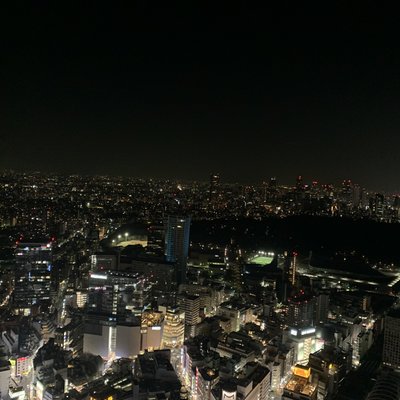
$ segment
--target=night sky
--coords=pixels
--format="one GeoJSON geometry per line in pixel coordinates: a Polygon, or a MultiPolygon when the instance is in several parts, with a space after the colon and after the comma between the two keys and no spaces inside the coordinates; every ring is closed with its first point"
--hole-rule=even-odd
{"type": "Polygon", "coordinates": [[[1,10],[0,77],[0,168],[49,172],[122,175],[144,177],[207,180],[211,172],[220,172],[222,181],[256,183],[275,175],[280,183],[293,183],[299,173],[306,181],[337,182],[348,177],[370,189],[400,191],[399,173],[400,169],[400,63],[397,12],[380,8],[380,2],[324,2],[324,8],[282,1],[280,8],[256,8],[252,2],[229,8],[197,8],[192,4],[179,9],[156,8],[146,1],[139,2],[136,8],[103,7],[97,2],[60,2],[55,7],[43,2],[32,2],[1,10]]]}

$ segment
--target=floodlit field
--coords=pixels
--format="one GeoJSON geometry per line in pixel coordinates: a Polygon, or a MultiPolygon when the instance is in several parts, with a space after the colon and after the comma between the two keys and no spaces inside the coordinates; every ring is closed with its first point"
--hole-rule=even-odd
{"type": "Polygon", "coordinates": [[[257,255],[249,259],[249,262],[252,263],[260,265],[266,265],[270,264],[273,260],[274,258],[269,256],[265,256],[257,255]]]}

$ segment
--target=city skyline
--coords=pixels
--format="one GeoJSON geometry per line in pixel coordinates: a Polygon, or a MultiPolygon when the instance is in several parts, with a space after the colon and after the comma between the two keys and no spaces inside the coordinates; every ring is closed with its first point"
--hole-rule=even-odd
{"type": "Polygon", "coordinates": [[[306,400],[366,399],[385,392],[388,380],[393,393],[399,393],[400,337],[400,260],[397,243],[400,227],[400,197],[368,192],[347,180],[339,187],[306,184],[300,175],[291,187],[281,187],[275,178],[259,186],[225,185],[218,174],[210,174],[208,182],[185,183],[122,178],[9,173],[0,175],[0,396],[6,400],[74,399],[79,400],[137,400],[157,397],[172,400],[223,400],[229,398],[272,400],[292,400],[300,396],[306,400]]]}
{"type": "Polygon", "coordinates": [[[268,185],[271,180],[275,180],[277,187],[288,188],[296,188],[297,180],[301,176],[305,189],[309,189],[314,184],[320,187],[328,187],[339,188],[349,183],[353,186],[358,187],[371,193],[382,193],[391,196],[399,196],[400,190],[394,190],[394,191],[378,189],[374,187],[369,187],[361,182],[357,182],[350,179],[335,179],[331,181],[321,181],[314,176],[293,175],[289,181],[280,181],[279,176],[266,176],[257,181],[252,181],[232,180],[228,181],[224,179],[225,177],[220,175],[218,171],[211,171],[198,179],[187,179],[180,177],[172,177],[164,176],[158,177],[121,174],[87,174],[60,172],[48,172],[41,170],[17,170],[10,168],[4,168],[0,173],[6,176],[14,174],[18,175],[33,176],[37,174],[43,176],[73,177],[74,176],[84,178],[102,178],[117,179],[138,180],[160,182],[167,182],[179,184],[209,184],[210,176],[218,175],[220,180],[219,185],[224,186],[235,185],[239,186],[260,187],[268,185]]]}
{"type": "Polygon", "coordinates": [[[349,400],[400,399],[400,205],[399,156],[400,59],[397,11],[371,0],[358,5],[351,2],[298,2],[206,4],[164,2],[161,6],[142,0],[126,4],[93,2],[12,2],[2,6],[0,76],[0,400],[349,400]]]}
{"type": "Polygon", "coordinates": [[[1,76],[3,81],[0,168],[64,173],[130,175],[145,177],[200,180],[211,171],[219,171],[226,181],[252,182],[263,180],[266,176],[278,176],[282,182],[289,183],[297,173],[325,182],[339,181],[350,178],[373,190],[400,191],[400,186],[394,173],[400,166],[394,150],[399,147],[397,105],[399,79],[395,21],[390,12],[370,2],[359,9],[337,4],[330,9],[284,6],[264,10],[249,6],[215,11],[215,15],[189,6],[175,13],[169,8],[155,9],[143,4],[133,11],[96,5],[96,10],[84,5],[77,9],[59,6],[26,7],[15,5],[5,25],[11,34],[5,36],[1,76]]]}

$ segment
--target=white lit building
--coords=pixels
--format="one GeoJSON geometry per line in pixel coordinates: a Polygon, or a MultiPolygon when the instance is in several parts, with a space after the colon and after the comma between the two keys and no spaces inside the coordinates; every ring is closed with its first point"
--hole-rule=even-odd
{"type": "Polygon", "coordinates": [[[308,362],[309,355],[314,352],[322,348],[323,342],[317,339],[316,334],[316,327],[309,327],[305,328],[289,328],[287,339],[294,344],[295,358],[294,356],[295,363],[304,364],[308,362]]]}

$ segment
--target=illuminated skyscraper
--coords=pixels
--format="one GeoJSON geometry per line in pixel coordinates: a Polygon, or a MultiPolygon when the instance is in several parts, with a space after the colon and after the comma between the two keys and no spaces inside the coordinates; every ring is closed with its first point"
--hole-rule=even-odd
{"type": "Polygon", "coordinates": [[[242,252],[239,246],[235,244],[232,239],[231,242],[225,249],[224,255],[224,259],[226,267],[229,272],[230,276],[230,282],[235,289],[235,290],[240,291],[242,287],[242,279],[243,261],[242,252]]]}
{"type": "Polygon", "coordinates": [[[211,174],[210,179],[209,199],[209,204],[214,207],[218,201],[219,189],[220,178],[219,174],[211,174]]]}
{"type": "Polygon", "coordinates": [[[328,321],[329,305],[329,294],[327,293],[320,293],[317,298],[316,303],[316,315],[315,322],[317,325],[320,324],[324,324],[328,321]]]}
{"type": "Polygon", "coordinates": [[[148,228],[148,241],[146,253],[150,255],[158,257],[164,255],[164,228],[162,223],[153,223],[148,228]]]}
{"type": "Polygon", "coordinates": [[[376,193],[375,196],[370,198],[369,203],[370,209],[373,215],[377,217],[382,217],[384,216],[385,206],[385,197],[384,195],[380,193],[376,193]]]}
{"type": "Polygon", "coordinates": [[[287,323],[289,326],[304,327],[308,327],[314,325],[314,320],[316,301],[314,297],[306,295],[301,292],[288,299],[288,306],[287,323]]]}
{"type": "Polygon", "coordinates": [[[195,295],[186,295],[183,300],[183,306],[185,314],[185,337],[191,337],[195,336],[195,330],[196,326],[200,321],[200,316],[199,318],[200,310],[200,297],[195,295]]]}
{"type": "Polygon", "coordinates": [[[165,230],[165,253],[166,261],[174,263],[176,267],[176,281],[178,285],[186,282],[186,270],[189,247],[190,229],[191,217],[175,216],[168,216],[164,224],[165,230]]]}
{"type": "Polygon", "coordinates": [[[51,275],[52,243],[18,243],[15,254],[16,263],[15,286],[13,294],[13,303],[14,309],[18,312],[22,312],[26,314],[30,314],[32,306],[43,304],[45,302],[50,304],[51,296],[50,297],[51,287],[51,275]]]}

